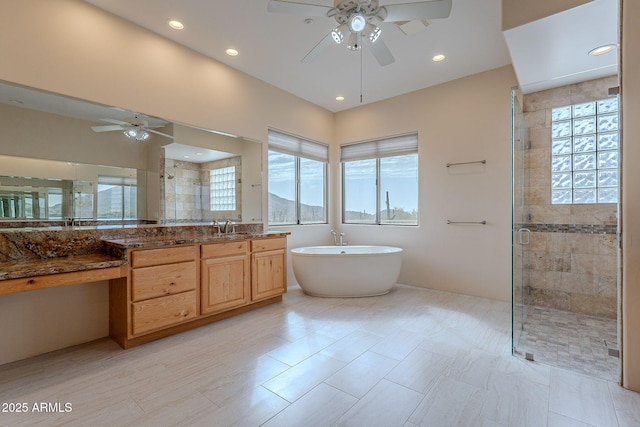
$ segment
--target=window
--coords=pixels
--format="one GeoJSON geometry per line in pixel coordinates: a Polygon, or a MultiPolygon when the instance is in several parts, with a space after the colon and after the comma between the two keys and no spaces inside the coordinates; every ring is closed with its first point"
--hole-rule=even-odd
{"type": "Polygon", "coordinates": [[[343,223],[376,224],[418,225],[418,145],[417,134],[410,134],[396,137],[346,145],[341,146],[341,156],[343,180],[343,223]]]}
{"type": "Polygon", "coordinates": [[[137,194],[136,179],[128,177],[106,176],[98,175],[98,204],[97,220],[115,220],[136,219],[137,213],[137,194]]]}
{"type": "Polygon", "coordinates": [[[551,199],[553,204],[618,203],[619,174],[618,169],[619,164],[618,97],[552,109],[551,199]]]}
{"type": "Polygon", "coordinates": [[[215,211],[236,211],[236,166],[229,166],[221,168],[210,170],[210,210],[215,211]]]}
{"type": "Polygon", "coordinates": [[[268,225],[281,225],[323,223],[327,223],[326,182],[328,155],[328,146],[282,133],[269,129],[268,178],[269,191],[268,210],[268,225]]]}

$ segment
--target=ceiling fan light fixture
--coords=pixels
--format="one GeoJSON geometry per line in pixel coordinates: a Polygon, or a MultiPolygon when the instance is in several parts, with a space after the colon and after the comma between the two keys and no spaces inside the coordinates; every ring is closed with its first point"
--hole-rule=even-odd
{"type": "Polygon", "coordinates": [[[148,140],[150,136],[147,132],[143,130],[139,130],[137,134],[136,139],[138,141],[144,141],[148,140]]]}
{"type": "Polygon", "coordinates": [[[371,43],[375,43],[379,38],[381,34],[381,29],[377,26],[370,23],[366,25],[366,35],[371,43]]]}
{"type": "Polygon", "coordinates": [[[331,33],[331,35],[333,39],[336,44],[340,44],[344,41],[344,37],[345,33],[348,28],[346,24],[343,24],[338,27],[333,29],[331,33]]]}
{"type": "Polygon", "coordinates": [[[131,127],[124,130],[123,134],[124,133],[126,137],[137,140],[138,141],[144,141],[148,140],[150,136],[149,133],[142,129],[139,129],[135,127],[131,127]]]}
{"type": "Polygon", "coordinates": [[[354,33],[352,32],[350,36],[349,41],[347,47],[348,49],[353,51],[357,51],[361,49],[360,38],[358,33],[354,33]]]}
{"type": "Polygon", "coordinates": [[[366,19],[362,14],[357,13],[355,14],[354,14],[350,17],[348,22],[349,28],[353,33],[358,33],[362,32],[365,28],[367,24],[367,20],[366,19]]]}

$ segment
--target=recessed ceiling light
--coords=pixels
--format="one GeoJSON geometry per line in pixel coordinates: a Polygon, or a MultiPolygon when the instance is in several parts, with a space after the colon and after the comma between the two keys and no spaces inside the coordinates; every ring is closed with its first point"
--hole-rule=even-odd
{"type": "Polygon", "coordinates": [[[304,21],[305,24],[309,25],[314,24],[314,20],[311,18],[306,18],[304,21]]]}
{"type": "Polygon", "coordinates": [[[230,56],[237,56],[239,53],[236,49],[230,48],[226,50],[226,54],[230,56]]]}
{"type": "Polygon", "coordinates": [[[191,157],[187,155],[184,155],[183,158],[187,158],[187,159],[191,157]]]}
{"type": "Polygon", "coordinates": [[[180,30],[184,29],[184,24],[181,22],[177,20],[169,20],[168,23],[168,25],[172,28],[176,30],[180,30]]]}
{"type": "Polygon", "coordinates": [[[609,45],[605,45],[597,47],[591,50],[590,50],[588,54],[592,56],[597,56],[605,54],[610,52],[614,49],[615,45],[613,44],[607,44],[609,45]]]}
{"type": "Polygon", "coordinates": [[[432,60],[435,62],[440,62],[444,60],[445,59],[445,55],[443,54],[438,54],[434,56],[433,56],[432,60]]]}
{"type": "Polygon", "coordinates": [[[15,99],[10,99],[9,102],[15,104],[19,105],[23,105],[24,103],[23,101],[15,99]]]}
{"type": "Polygon", "coordinates": [[[195,153],[197,156],[201,156],[203,154],[201,152],[197,152],[195,153]]]}
{"type": "Polygon", "coordinates": [[[338,96],[335,98],[337,102],[338,100],[339,102],[344,101],[345,97],[344,99],[344,96],[338,96]]]}

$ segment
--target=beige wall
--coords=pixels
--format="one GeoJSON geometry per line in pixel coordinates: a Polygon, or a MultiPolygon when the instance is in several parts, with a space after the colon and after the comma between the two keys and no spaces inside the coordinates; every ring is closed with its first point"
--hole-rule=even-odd
{"type": "Polygon", "coordinates": [[[640,240],[640,169],[638,165],[640,158],[640,120],[640,79],[637,74],[640,69],[640,28],[637,24],[637,18],[640,14],[640,2],[633,0],[623,0],[622,4],[621,83],[622,117],[622,227],[622,316],[623,320],[621,341],[622,349],[623,386],[640,392],[640,240]]]}
{"type": "MultiPolygon", "coordinates": [[[[382,244],[399,246],[404,249],[400,283],[508,301],[511,296],[510,262],[511,220],[510,200],[511,128],[510,90],[517,82],[511,65],[500,68],[354,109],[338,113],[336,117],[336,138],[339,144],[417,131],[419,142],[419,227],[406,226],[340,225],[340,197],[333,197],[334,228],[345,233],[350,244],[382,244]],[[447,219],[461,221],[487,221],[487,225],[447,225],[447,219]],[[446,167],[447,163],[483,160],[487,160],[487,164],[446,167]]],[[[332,194],[340,194],[339,146],[335,145],[331,149],[332,194]]]]}
{"type": "Polygon", "coordinates": [[[267,126],[273,126],[320,141],[332,140],[333,116],[330,112],[143,29],[103,11],[81,0],[0,0],[0,51],[3,55],[0,79],[108,105],[112,105],[177,122],[239,135],[258,141],[266,141],[267,126]],[[127,60],[133,52],[136,61],[127,60]]]}
{"type": "Polygon", "coordinates": [[[91,130],[91,122],[4,104],[0,104],[0,154],[24,157],[32,157],[53,160],[143,169],[147,167],[146,149],[144,144],[134,144],[121,132],[112,132],[96,133],[91,130]],[[124,151],[127,155],[123,156],[124,151]]]}
{"type": "Polygon", "coordinates": [[[544,18],[579,5],[587,3],[592,0],[502,0],[502,29],[503,31],[520,26],[533,21],[544,18]]]}

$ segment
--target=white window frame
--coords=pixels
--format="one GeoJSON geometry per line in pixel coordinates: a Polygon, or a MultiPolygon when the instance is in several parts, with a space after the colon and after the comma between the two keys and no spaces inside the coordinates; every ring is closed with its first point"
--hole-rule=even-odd
{"type": "MultiPolygon", "coordinates": [[[[345,144],[341,145],[342,202],[342,224],[349,224],[375,225],[388,226],[419,226],[419,186],[416,191],[416,200],[418,208],[418,214],[415,223],[399,223],[381,222],[380,213],[382,204],[380,190],[380,159],[385,158],[398,157],[412,155],[418,156],[418,133],[415,132],[406,134],[366,141],[345,144]],[[360,160],[376,160],[376,175],[375,179],[376,195],[376,205],[375,220],[372,222],[355,222],[346,220],[345,186],[346,182],[345,175],[345,163],[360,160]]],[[[419,159],[417,159],[418,165],[416,172],[416,179],[419,183],[419,159]]]]}
{"type": "Polygon", "coordinates": [[[270,227],[277,226],[286,226],[310,224],[328,224],[328,199],[327,195],[328,181],[328,171],[329,149],[328,145],[282,132],[274,129],[268,129],[268,150],[284,154],[293,156],[295,160],[295,197],[296,201],[295,212],[295,222],[271,224],[268,217],[268,224],[270,227]],[[323,198],[324,220],[315,222],[301,221],[301,201],[300,196],[301,192],[300,167],[301,158],[316,161],[323,163],[323,198]]]}

